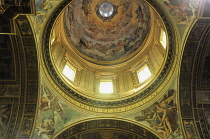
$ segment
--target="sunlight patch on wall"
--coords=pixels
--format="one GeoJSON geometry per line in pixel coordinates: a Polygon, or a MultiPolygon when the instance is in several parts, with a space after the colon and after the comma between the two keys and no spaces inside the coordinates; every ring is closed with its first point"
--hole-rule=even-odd
{"type": "Polygon", "coordinates": [[[166,32],[165,31],[161,29],[160,43],[161,43],[164,48],[165,50],[166,48],[166,40],[167,42],[166,37],[166,32]]]}
{"type": "Polygon", "coordinates": [[[141,83],[148,79],[151,75],[151,73],[148,67],[146,65],[146,67],[139,71],[137,74],[140,84],[141,83]]]}
{"type": "Polygon", "coordinates": [[[113,83],[110,81],[102,81],[100,82],[99,91],[101,93],[113,93],[113,83]]]}
{"type": "Polygon", "coordinates": [[[66,64],[63,70],[63,73],[66,77],[72,81],[74,81],[75,75],[75,71],[67,65],[66,64]]]}

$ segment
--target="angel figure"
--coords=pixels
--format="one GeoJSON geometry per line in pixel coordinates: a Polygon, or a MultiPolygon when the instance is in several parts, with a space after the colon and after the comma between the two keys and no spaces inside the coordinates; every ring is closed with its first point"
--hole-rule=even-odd
{"type": "MultiPolygon", "coordinates": [[[[159,126],[163,126],[166,127],[166,130],[169,130],[169,134],[171,134],[173,132],[171,123],[175,123],[173,122],[171,117],[173,117],[174,118],[176,114],[177,113],[177,109],[176,106],[173,106],[173,103],[172,103],[176,93],[175,94],[175,90],[169,90],[170,93],[172,93],[172,95],[168,97],[166,95],[165,98],[159,103],[160,102],[156,102],[152,105],[156,108],[156,111],[158,115],[160,118],[160,122],[159,126]]],[[[176,119],[172,119],[174,120],[176,119]]]]}
{"type": "Polygon", "coordinates": [[[52,97],[50,93],[45,91],[44,86],[43,88],[43,93],[44,93],[42,97],[40,99],[40,109],[43,109],[41,108],[46,109],[50,109],[51,107],[51,105],[55,98],[54,96],[52,97]]]}

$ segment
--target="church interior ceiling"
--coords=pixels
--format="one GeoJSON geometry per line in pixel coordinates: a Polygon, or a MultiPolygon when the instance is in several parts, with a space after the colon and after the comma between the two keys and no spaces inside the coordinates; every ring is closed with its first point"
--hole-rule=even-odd
{"type": "Polygon", "coordinates": [[[185,46],[182,62],[181,68],[180,79],[180,86],[179,84],[180,92],[180,104],[182,119],[183,124],[186,132],[187,138],[209,138],[209,128],[210,130],[209,121],[209,82],[209,63],[208,65],[209,57],[209,53],[210,41],[209,39],[210,35],[210,31],[209,20],[201,19],[196,22],[196,23],[190,33],[185,46]]]}
{"type": "Polygon", "coordinates": [[[166,139],[203,138],[210,139],[210,69],[209,65],[210,49],[210,0],[204,0],[86,0],[36,0],[32,1],[6,0],[0,0],[0,138],[9,139],[15,138],[20,139],[49,139],[53,138],[60,139],[101,139],[112,138],[129,139],[143,138],[147,139],[160,138],[166,139]],[[99,92],[103,82],[112,83],[112,93],[106,94],[99,92]],[[138,74],[146,67],[150,70],[150,77],[142,82],[138,74]],[[71,80],[64,72],[66,65],[70,68],[75,77],[71,80]],[[164,34],[166,39],[165,44],[163,40],[164,34]]]}
{"type": "Polygon", "coordinates": [[[73,46],[79,51],[88,57],[102,61],[113,61],[129,55],[131,53],[138,49],[146,37],[149,31],[150,23],[150,14],[149,7],[143,0],[141,1],[131,0],[133,1],[116,1],[110,4],[116,7],[116,11],[112,12],[114,17],[107,17],[107,19],[100,15],[99,10],[100,5],[103,1],[92,0],[86,1],[78,1],[72,2],[69,6],[65,11],[65,15],[64,19],[66,32],[73,46]]]}
{"type": "Polygon", "coordinates": [[[15,34],[16,32],[15,27],[15,23],[14,21],[16,17],[20,14],[25,15],[35,14],[36,10],[35,9],[35,0],[23,0],[25,1],[19,0],[1,0],[0,3],[0,34],[15,34]]]}
{"type": "MultiPolygon", "coordinates": [[[[62,31],[64,23],[61,21],[66,21],[64,14],[60,13],[58,17],[58,11],[49,19],[49,23],[46,27],[45,34],[46,39],[44,39],[43,44],[44,59],[45,59],[47,65],[50,70],[51,74],[55,80],[64,90],[69,96],[80,101],[89,105],[89,106],[97,104],[98,107],[102,107],[108,105],[111,107],[126,105],[129,97],[129,103],[135,103],[139,101],[144,97],[147,97],[151,91],[147,91],[154,89],[160,81],[161,82],[165,78],[164,74],[170,70],[168,70],[172,65],[174,55],[176,50],[175,45],[176,42],[173,39],[174,33],[170,26],[168,25],[164,28],[164,23],[160,22],[161,27],[158,26],[159,30],[153,33],[158,33],[162,28],[168,30],[168,38],[170,41],[170,47],[166,50],[159,44],[155,45],[153,44],[159,37],[157,37],[151,33],[149,37],[151,41],[147,41],[145,45],[139,47],[145,47],[138,50],[138,54],[132,55],[132,61],[129,57],[122,62],[118,63],[113,60],[111,64],[104,63],[103,59],[97,63],[93,60],[88,60],[79,54],[78,55],[76,50],[69,44],[69,40],[66,36],[66,31],[62,31]],[[146,82],[142,85],[135,76],[138,70],[144,65],[148,65],[154,75],[153,78],[157,78],[156,81],[153,81],[153,85],[147,86],[147,90],[141,93],[135,93],[141,90],[141,88],[146,87],[146,82]],[[98,92],[97,85],[99,81],[104,79],[105,80],[113,80],[116,84],[116,88],[114,88],[116,91],[115,96],[111,95],[107,98],[105,103],[105,96],[101,97],[98,92]],[[66,82],[61,78],[62,74],[61,72],[66,64],[67,62],[71,67],[75,68],[76,73],[75,78],[73,83],[67,80],[66,82]],[[129,83],[125,84],[123,88],[122,82],[126,82],[126,78],[124,78],[125,75],[129,79],[129,83]],[[113,101],[114,98],[119,100],[117,101],[113,101]],[[54,34],[57,34],[57,37],[54,37],[54,34]],[[128,98],[125,100],[119,98],[121,98],[128,98]],[[51,40],[51,44],[47,43],[51,40]],[[157,58],[153,58],[156,54],[157,58]],[[165,64],[165,67],[161,66],[165,64]],[[157,38],[152,38],[155,36],[157,38]],[[87,90],[90,92],[89,94],[87,90]],[[132,98],[130,97],[132,94],[132,98]]],[[[152,20],[154,25],[156,20],[162,20],[156,16],[153,11],[153,17],[157,17],[152,20]]],[[[94,45],[89,47],[95,51],[94,45]]],[[[63,9],[62,7],[57,9],[61,11],[63,9]]],[[[155,25],[151,26],[152,29],[156,27],[155,25]]],[[[83,48],[88,51],[89,48],[83,48]]],[[[127,47],[124,43],[123,47],[127,47]]],[[[135,41],[131,42],[135,44],[135,41]]],[[[165,22],[170,23],[165,20],[165,22]]],[[[124,58],[118,59],[120,60],[124,58]]],[[[167,18],[163,17],[165,19],[167,18]]]]}
{"type": "Polygon", "coordinates": [[[94,139],[113,138],[117,138],[124,139],[122,138],[128,139],[145,138],[149,138],[154,139],[158,138],[157,136],[141,127],[133,123],[131,123],[124,121],[121,119],[95,119],[93,120],[85,121],[70,127],[71,128],[68,128],[56,137],[56,139],[68,138],[75,138],[90,139],[94,139]]]}
{"type": "Polygon", "coordinates": [[[28,19],[24,16],[19,16],[16,20],[16,27],[17,35],[0,35],[0,85],[0,109],[1,118],[0,133],[1,137],[6,139],[11,138],[20,138],[24,137],[29,138],[32,131],[37,106],[38,90],[38,62],[35,41],[28,19]]]}

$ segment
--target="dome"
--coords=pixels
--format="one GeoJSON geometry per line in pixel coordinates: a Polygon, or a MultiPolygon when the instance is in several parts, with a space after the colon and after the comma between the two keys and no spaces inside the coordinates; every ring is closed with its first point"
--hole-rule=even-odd
{"type": "Polygon", "coordinates": [[[210,125],[210,65],[210,18],[210,1],[197,1],[135,0],[37,0],[31,1],[27,0],[21,1],[1,0],[0,13],[0,59],[1,125],[1,138],[37,138],[77,139],[124,138],[128,139],[135,138],[155,139],[160,138],[210,138],[208,132],[210,125]],[[139,29],[131,25],[148,25],[148,32],[143,34],[138,31],[134,34],[135,38],[127,39],[131,32],[139,29]],[[112,32],[113,22],[117,22],[119,29],[116,35],[104,34],[104,29],[112,32]],[[92,31],[86,21],[97,27],[92,31]],[[94,48],[95,41],[102,46],[94,48]],[[71,37],[77,33],[83,37],[71,37]],[[145,13],[148,13],[148,20],[146,24],[145,13]],[[93,32],[99,29],[99,33],[95,35],[93,32]],[[131,12],[128,19],[126,13],[131,12]],[[116,44],[110,48],[110,43],[116,44]],[[98,40],[104,37],[107,40],[98,40]],[[123,27],[121,23],[127,23],[123,27]],[[78,30],[73,33],[73,29],[78,30]],[[88,13],[86,17],[85,11],[88,13]],[[142,42],[138,42],[141,38],[142,42]]]}
{"type": "Polygon", "coordinates": [[[50,60],[55,71],[53,74],[56,74],[56,79],[61,86],[63,86],[64,92],[71,97],[82,100],[85,103],[101,103],[101,105],[112,103],[117,105],[128,99],[137,100],[132,98],[137,98],[141,100],[142,96],[146,96],[152,93],[151,89],[153,89],[160,80],[161,72],[165,72],[163,69],[166,62],[168,59],[169,41],[165,24],[157,12],[148,4],[142,0],[118,0],[114,1],[108,0],[76,0],[69,3],[69,5],[57,15],[50,33],[49,44],[50,60]]]}
{"type": "Polygon", "coordinates": [[[84,58],[86,57],[100,61],[114,61],[130,55],[139,48],[146,37],[149,31],[150,27],[150,13],[148,5],[142,0],[132,0],[128,1],[122,0],[115,1],[97,0],[92,0],[84,2],[83,0],[77,0],[69,5],[68,8],[66,8],[64,17],[65,29],[67,35],[73,47],[74,47],[81,53],[84,58]]]}

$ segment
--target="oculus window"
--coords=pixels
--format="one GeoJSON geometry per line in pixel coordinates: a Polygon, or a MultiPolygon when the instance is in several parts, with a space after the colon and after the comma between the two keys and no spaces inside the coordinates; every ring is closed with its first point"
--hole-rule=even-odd
{"type": "Polygon", "coordinates": [[[75,72],[70,66],[66,65],[65,66],[62,73],[69,79],[72,81],[74,81],[75,76],[75,72]]]}
{"type": "Polygon", "coordinates": [[[100,11],[101,16],[106,17],[108,17],[112,15],[114,11],[113,5],[111,3],[107,2],[103,3],[102,3],[99,8],[99,13],[100,11]]]}
{"type": "Polygon", "coordinates": [[[162,29],[161,29],[160,42],[164,48],[165,50],[166,48],[166,40],[167,42],[166,37],[166,32],[162,29]]]}
{"type": "Polygon", "coordinates": [[[108,94],[113,93],[113,85],[112,81],[100,81],[99,90],[100,93],[107,93],[108,94]]]}
{"type": "Polygon", "coordinates": [[[151,75],[151,73],[147,65],[146,67],[145,67],[137,73],[138,78],[140,83],[141,83],[147,80],[151,75]]]}

